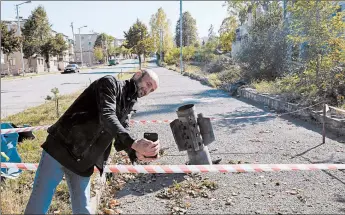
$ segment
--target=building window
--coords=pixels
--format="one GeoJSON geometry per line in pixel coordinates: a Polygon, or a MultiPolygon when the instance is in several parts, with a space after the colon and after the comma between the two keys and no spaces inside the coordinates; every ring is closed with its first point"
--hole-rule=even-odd
{"type": "Polygon", "coordinates": [[[15,59],[10,59],[10,64],[11,66],[15,66],[15,59]]]}

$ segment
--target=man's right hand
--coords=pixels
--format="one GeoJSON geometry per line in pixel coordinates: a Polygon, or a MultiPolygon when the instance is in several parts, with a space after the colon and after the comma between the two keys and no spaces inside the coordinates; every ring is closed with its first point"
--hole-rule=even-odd
{"type": "Polygon", "coordinates": [[[135,150],[137,152],[144,156],[148,157],[152,157],[158,154],[160,149],[160,147],[159,140],[154,142],[151,141],[146,139],[139,139],[141,140],[137,140],[133,143],[131,148],[135,150]]]}

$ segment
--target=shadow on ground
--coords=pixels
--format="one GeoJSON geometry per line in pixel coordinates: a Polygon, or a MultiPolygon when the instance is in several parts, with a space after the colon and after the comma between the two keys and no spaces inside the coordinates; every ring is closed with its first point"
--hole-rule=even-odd
{"type": "Polygon", "coordinates": [[[104,71],[100,72],[94,71],[96,72],[91,72],[81,73],[78,74],[82,75],[93,75],[91,74],[99,75],[103,74],[107,75],[112,74],[118,74],[122,72],[120,71],[113,72],[115,71],[110,72],[106,72],[104,71]]]}
{"type": "MultiPolygon", "coordinates": [[[[159,114],[175,113],[177,109],[181,106],[193,103],[193,104],[197,104],[199,102],[180,102],[182,103],[162,104],[152,105],[148,105],[148,107],[151,107],[155,109],[152,109],[144,111],[139,111],[132,116],[135,117],[137,117],[146,116],[144,117],[148,119],[153,118],[149,116],[159,114]]],[[[132,118],[134,119],[136,118],[132,118]]]]}
{"type": "MultiPolygon", "coordinates": [[[[345,206],[345,197],[340,195],[336,195],[335,198],[336,198],[335,201],[339,203],[343,203],[345,206]]],[[[343,213],[345,212],[345,208],[343,208],[338,210],[343,213]]]]}
{"type": "Polygon", "coordinates": [[[179,183],[185,180],[185,177],[184,179],[185,174],[147,174],[143,177],[139,177],[136,182],[127,182],[123,189],[116,192],[116,198],[119,199],[125,197],[129,195],[137,196],[141,196],[155,192],[170,186],[174,184],[175,183],[179,183]]]}
{"type": "Polygon", "coordinates": [[[264,122],[269,121],[274,119],[275,117],[270,116],[266,117],[259,117],[260,115],[264,115],[268,113],[264,111],[248,111],[244,110],[242,111],[238,111],[234,113],[228,113],[222,114],[215,116],[215,118],[220,119],[213,123],[218,126],[227,128],[232,131],[231,132],[231,133],[235,133],[240,130],[244,129],[248,124],[253,125],[264,122]],[[249,118],[241,118],[243,117],[251,117],[249,118]]]}
{"type": "MultiPolygon", "coordinates": [[[[322,124],[315,121],[316,120],[308,119],[302,119],[296,116],[288,115],[284,115],[282,116],[278,116],[282,119],[286,120],[288,124],[293,124],[297,127],[302,127],[306,129],[320,134],[320,142],[321,144],[322,132],[322,124]]],[[[326,129],[326,137],[330,139],[341,143],[345,143],[345,134],[341,136],[333,132],[326,129]]],[[[253,106],[259,109],[265,110],[265,105],[254,102],[244,98],[237,97],[236,99],[242,102],[244,102],[253,106]]]]}

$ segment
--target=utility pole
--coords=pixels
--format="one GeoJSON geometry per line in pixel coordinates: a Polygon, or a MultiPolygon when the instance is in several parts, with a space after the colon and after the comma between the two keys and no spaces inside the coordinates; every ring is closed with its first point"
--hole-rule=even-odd
{"type": "Polygon", "coordinates": [[[70,26],[72,29],[72,33],[73,43],[74,57],[74,61],[76,61],[76,56],[75,49],[76,51],[75,47],[75,44],[76,40],[75,42],[75,37],[73,23],[72,21],[70,26]]]}
{"type": "Polygon", "coordinates": [[[80,50],[81,64],[81,68],[83,65],[83,56],[81,42],[82,44],[81,40],[81,36],[80,31],[81,28],[88,27],[86,25],[78,28],[79,32],[79,46],[80,50]]]}
{"type": "MultiPolygon", "coordinates": [[[[18,36],[21,36],[20,20],[19,13],[19,6],[26,3],[31,3],[31,0],[24,2],[16,5],[17,18],[18,22],[17,27],[18,36]]],[[[23,54],[23,44],[21,41],[20,46],[21,57],[22,65],[22,74],[24,77],[25,72],[25,68],[23,54]]]]}
{"type": "Polygon", "coordinates": [[[180,70],[182,75],[183,71],[183,64],[182,53],[183,55],[182,50],[182,21],[183,23],[182,14],[182,0],[180,0],[180,70]]]}
{"type": "Polygon", "coordinates": [[[89,58],[90,66],[92,66],[91,55],[90,56],[91,52],[91,41],[89,41],[89,58]]]}

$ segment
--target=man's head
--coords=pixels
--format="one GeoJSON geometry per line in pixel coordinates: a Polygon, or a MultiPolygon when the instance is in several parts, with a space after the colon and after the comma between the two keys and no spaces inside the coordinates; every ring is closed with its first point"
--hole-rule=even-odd
{"type": "Polygon", "coordinates": [[[135,73],[132,78],[135,82],[137,87],[138,92],[138,96],[139,98],[145,96],[154,91],[158,88],[159,84],[159,79],[157,74],[151,70],[147,69],[143,69],[135,73]]]}

